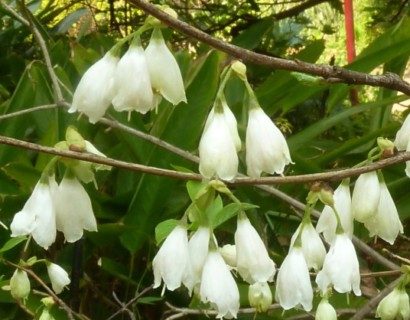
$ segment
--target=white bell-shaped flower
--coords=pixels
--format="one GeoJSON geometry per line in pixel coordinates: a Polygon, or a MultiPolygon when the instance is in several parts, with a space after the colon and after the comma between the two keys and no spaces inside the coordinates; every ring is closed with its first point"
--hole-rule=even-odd
{"type": "MultiPolygon", "coordinates": [[[[349,184],[348,180],[344,180],[335,191],[333,196],[334,200],[334,205],[340,218],[343,229],[347,235],[351,238],[353,233],[353,218],[351,210],[351,200],[349,184]]],[[[332,243],[335,237],[336,233],[337,220],[332,208],[326,205],[321,214],[317,223],[316,228],[317,232],[322,233],[326,241],[330,244],[332,243]]]]}
{"type": "MultiPolygon", "coordinates": [[[[229,107],[226,101],[225,97],[222,97],[218,103],[220,102],[223,109],[223,113],[225,117],[226,122],[231,133],[234,143],[235,143],[236,151],[240,151],[242,146],[242,143],[238,133],[237,122],[235,116],[229,107]]],[[[213,108],[212,108],[207,119],[204,129],[204,131],[209,127],[215,111],[215,107],[213,108]]]]}
{"type": "Polygon", "coordinates": [[[202,271],[207,257],[209,244],[210,234],[210,229],[207,227],[201,225],[194,233],[190,239],[188,243],[190,262],[192,273],[192,279],[187,279],[186,282],[188,288],[191,292],[193,287],[201,281],[202,271]]]}
{"type": "Polygon", "coordinates": [[[276,282],[276,286],[275,299],[285,311],[300,305],[307,311],[312,310],[313,291],[307,265],[301,247],[295,246],[292,247],[282,263],[279,270],[276,282]]]}
{"type": "Polygon", "coordinates": [[[236,256],[236,263],[237,271],[245,281],[251,284],[258,282],[263,282],[272,281],[276,271],[274,262],[270,258],[266,248],[256,229],[252,225],[244,213],[238,215],[237,228],[235,234],[236,256]]]}
{"type": "Polygon", "coordinates": [[[200,297],[202,302],[207,303],[209,302],[213,308],[215,308],[218,312],[217,318],[228,318],[226,319],[236,318],[240,306],[239,291],[236,283],[228,267],[218,251],[210,249],[203,270],[200,288],[200,297]]]}
{"type": "Polygon", "coordinates": [[[91,201],[85,189],[75,176],[68,172],[67,172],[63,178],[55,194],[56,222],[57,230],[63,232],[66,242],[74,242],[80,239],[83,235],[83,230],[93,231],[97,231],[97,223],[93,211],[91,201]]]}
{"type": "Polygon", "coordinates": [[[184,226],[177,225],[165,240],[153,260],[154,284],[154,289],[160,286],[163,280],[166,288],[171,291],[172,291],[180,287],[186,277],[190,275],[190,259],[189,254],[187,230],[184,226]]]}
{"type": "Polygon", "coordinates": [[[115,93],[113,85],[113,79],[117,64],[119,59],[110,52],[108,52],[98,61],[87,70],[81,79],[74,93],[72,104],[68,112],[72,113],[77,111],[87,115],[91,123],[95,123],[102,118],[110,105],[115,93]]]}
{"type": "Polygon", "coordinates": [[[376,214],[376,213],[380,198],[380,185],[376,170],[371,172],[365,173],[360,175],[355,184],[352,196],[352,206],[351,208],[354,219],[360,222],[367,220],[376,214]]]}
{"type": "Polygon", "coordinates": [[[400,220],[397,209],[385,182],[380,182],[380,198],[378,206],[375,214],[364,222],[364,226],[368,229],[371,237],[376,236],[381,238],[387,242],[393,244],[399,233],[403,233],[403,226],[400,220]]]}
{"type": "Polygon", "coordinates": [[[62,292],[65,286],[69,285],[70,283],[71,282],[67,272],[60,266],[54,263],[47,263],[47,270],[52,286],[53,289],[56,294],[58,294],[62,292]]]}
{"type": "Polygon", "coordinates": [[[303,223],[303,228],[301,238],[301,244],[302,250],[309,270],[313,268],[316,271],[320,270],[323,264],[326,254],[326,250],[324,245],[318,233],[313,226],[310,220],[306,222],[302,222],[293,235],[291,241],[290,247],[294,247],[293,246],[300,231],[299,231],[303,223]]]}
{"type": "Polygon", "coordinates": [[[219,251],[227,265],[233,269],[236,269],[236,265],[237,261],[236,256],[236,246],[231,244],[227,244],[220,248],[219,247],[219,251]]]}
{"type": "Polygon", "coordinates": [[[31,195],[20,212],[16,213],[10,226],[12,232],[11,236],[13,237],[27,235],[31,234],[36,243],[45,249],[47,249],[55,241],[56,235],[56,213],[54,208],[53,191],[56,187],[56,183],[53,176],[42,182],[43,178],[37,183],[31,195]]]}
{"type": "Polygon", "coordinates": [[[286,165],[292,162],[286,140],[281,132],[272,121],[259,106],[250,108],[246,136],[246,156],[247,172],[250,177],[258,178],[264,172],[271,174],[277,173],[282,174],[286,165]]]}
{"type": "MultiPolygon", "coordinates": [[[[405,172],[408,177],[410,177],[410,161],[406,161],[406,167],[405,172]]],[[[406,149],[407,152],[410,152],[410,138],[406,149]]]]}
{"type": "Polygon", "coordinates": [[[355,295],[359,296],[361,295],[360,284],[360,275],[359,264],[355,249],[349,236],[344,233],[342,234],[337,234],[326,256],[322,270],[317,275],[316,282],[323,293],[327,292],[329,286],[333,285],[334,289],[338,292],[343,293],[353,291],[355,295]]]}
{"type": "Polygon", "coordinates": [[[322,298],[317,308],[317,310],[315,316],[315,320],[337,320],[337,315],[336,311],[332,305],[329,302],[327,298],[322,298]]]}
{"type": "Polygon", "coordinates": [[[401,127],[398,131],[394,142],[395,147],[400,151],[408,150],[407,149],[410,139],[410,115],[407,115],[407,116],[404,122],[401,127]]]}
{"type": "Polygon", "coordinates": [[[166,45],[162,35],[161,30],[156,28],[153,32],[149,44],[145,50],[146,56],[152,87],[159,92],[163,97],[174,105],[176,105],[182,102],[187,102],[185,92],[182,76],[177,62],[172,54],[166,45]]]}
{"type": "Polygon", "coordinates": [[[200,141],[199,148],[199,156],[200,158],[199,171],[205,178],[210,179],[215,176],[224,180],[231,180],[235,178],[238,170],[238,158],[234,141],[223,110],[220,106],[215,107],[215,109],[213,113],[208,116],[209,125],[205,128],[200,141]]]}
{"type": "Polygon", "coordinates": [[[26,271],[18,269],[16,269],[12,276],[10,280],[10,291],[13,298],[18,299],[23,299],[27,298],[31,290],[31,287],[29,279],[26,271]]]}
{"type": "Polygon", "coordinates": [[[398,319],[403,320],[410,319],[410,310],[409,297],[405,289],[403,289],[396,287],[397,288],[392,289],[394,290],[381,300],[377,308],[376,313],[376,317],[380,318],[383,320],[393,320],[398,319]]]}
{"type": "Polygon", "coordinates": [[[129,112],[134,111],[144,114],[154,107],[153,95],[148,67],[144,50],[139,43],[139,39],[134,41],[118,63],[115,73],[114,80],[114,87],[115,95],[112,101],[115,111],[125,111],[129,112]]]}

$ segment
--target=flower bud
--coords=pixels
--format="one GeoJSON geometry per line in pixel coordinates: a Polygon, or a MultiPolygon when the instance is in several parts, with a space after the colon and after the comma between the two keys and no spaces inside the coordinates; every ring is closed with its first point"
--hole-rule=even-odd
{"type": "Polygon", "coordinates": [[[241,80],[246,80],[246,73],[247,69],[245,64],[238,60],[236,60],[236,61],[232,63],[231,67],[234,72],[236,73],[241,80]]]}
{"type": "Polygon", "coordinates": [[[405,290],[396,287],[392,292],[382,299],[377,308],[376,317],[380,318],[383,320],[406,319],[410,319],[410,312],[409,297],[405,290]]]}
{"type": "Polygon", "coordinates": [[[220,248],[219,251],[222,256],[224,260],[227,265],[233,268],[236,268],[236,247],[235,245],[227,244],[220,248]]]}
{"type": "Polygon", "coordinates": [[[10,285],[11,295],[16,299],[23,299],[27,298],[31,290],[30,283],[27,273],[25,271],[18,269],[16,269],[11,279],[10,280],[10,285]]]}
{"type": "Polygon", "coordinates": [[[39,320],[55,320],[54,316],[51,315],[49,311],[49,309],[45,308],[44,308],[39,318],[39,320]]]}
{"type": "Polygon", "coordinates": [[[272,294],[267,282],[257,282],[249,286],[248,297],[250,305],[251,306],[256,308],[257,312],[263,312],[267,311],[267,310],[272,303],[272,294]]]}
{"type": "Polygon", "coordinates": [[[329,303],[327,298],[323,298],[319,304],[316,312],[315,319],[316,320],[336,320],[337,318],[337,314],[333,306],[329,303]]]}

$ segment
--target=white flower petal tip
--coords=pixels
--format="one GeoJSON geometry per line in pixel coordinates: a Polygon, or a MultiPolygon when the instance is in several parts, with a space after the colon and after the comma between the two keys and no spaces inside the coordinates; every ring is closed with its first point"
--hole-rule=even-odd
{"type": "Polygon", "coordinates": [[[80,112],[85,114],[88,116],[90,123],[95,123],[101,119],[110,105],[114,96],[113,85],[113,79],[117,64],[119,59],[108,52],[105,56],[91,66],[85,73],[81,79],[74,93],[72,105],[68,111],[69,113],[80,112]]]}
{"type": "Polygon", "coordinates": [[[172,54],[166,45],[161,33],[160,29],[155,29],[148,46],[145,51],[152,87],[160,92],[163,97],[174,105],[176,105],[182,102],[187,102],[182,76],[177,62],[172,54]]]}
{"type": "Polygon", "coordinates": [[[274,262],[269,256],[266,248],[262,240],[256,230],[251,224],[249,220],[246,216],[238,218],[237,229],[235,233],[236,259],[236,264],[237,270],[243,279],[250,284],[257,282],[265,282],[272,281],[276,271],[274,262]]]}
{"type": "Polygon", "coordinates": [[[279,270],[276,285],[275,298],[284,310],[288,310],[297,307],[301,305],[305,311],[309,311],[312,309],[313,291],[307,265],[301,247],[292,247],[282,264],[279,270]]]}
{"type": "Polygon", "coordinates": [[[360,175],[355,184],[352,197],[352,212],[354,219],[360,222],[364,222],[372,217],[376,214],[378,205],[380,200],[380,185],[379,180],[377,176],[377,171],[365,173],[360,175]]]}
{"type": "Polygon", "coordinates": [[[239,291],[236,283],[226,264],[218,251],[209,251],[203,270],[200,288],[200,297],[202,302],[207,303],[209,302],[218,312],[217,318],[228,318],[226,319],[236,318],[240,306],[239,291]]]}
{"type": "Polygon", "coordinates": [[[289,149],[286,141],[282,133],[260,107],[254,108],[249,111],[249,116],[246,135],[246,161],[248,173],[248,176],[258,178],[264,172],[271,174],[282,174],[286,165],[293,163],[291,159],[289,149]]]}

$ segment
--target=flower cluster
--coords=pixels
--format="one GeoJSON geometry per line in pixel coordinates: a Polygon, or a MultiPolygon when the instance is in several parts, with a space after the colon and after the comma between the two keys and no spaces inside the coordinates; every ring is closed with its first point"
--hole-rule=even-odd
{"type": "MultiPolygon", "coordinates": [[[[250,87],[246,79],[246,66],[236,61],[231,68],[236,71],[247,86],[249,96],[248,117],[248,122],[246,132],[246,162],[248,175],[255,178],[260,177],[263,172],[271,174],[282,174],[286,165],[292,162],[288,146],[284,137],[281,132],[260,106],[254,93],[250,87]],[[244,67],[238,71],[238,64],[244,67]]],[[[230,181],[237,175],[239,163],[237,153],[241,148],[241,141],[238,133],[237,122],[234,115],[228,106],[222,93],[220,93],[216,99],[214,106],[208,116],[200,142],[199,149],[199,154],[200,160],[199,171],[205,178],[210,179],[215,177],[230,181]]]]}
{"type": "MultiPolygon", "coordinates": [[[[69,162],[69,160],[64,160],[67,167],[66,173],[59,184],[56,181],[54,174],[55,157],[50,163],[44,171],[40,179],[34,188],[31,195],[24,205],[22,210],[16,213],[10,226],[12,237],[31,235],[38,245],[46,249],[55,242],[57,230],[63,232],[66,242],[74,242],[80,239],[83,235],[83,230],[93,231],[97,231],[97,225],[89,196],[77,177],[87,182],[93,181],[94,177],[92,171],[93,165],[83,161],[79,161],[69,162]]],[[[81,151],[94,153],[101,156],[102,154],[90,143],[82,138],[74,128],[70,127],[67,130],[67,141],[58,142],[57,146],[65,145],[68,150],[72,146],[76,146],[81,151]],[[77,144],[70,144],[74,140],[77,144]]],[[[99,167],[99,169],[107,169],[105,168],[99,167]]]]}
{"type": "Polygon", "coordinates": [[[182,225],[177,225],[165,240],[153,261],[154,279],[154,287],[159,287],[164,281],[164,287],[172,291],[184,284],[188,289],[190,293],[196,292],[202,302],[208,303],[218,311],[218,318],[236,318],[239,307],[239,291],[235,280],[230,270],[234,268],[244,280],[250,284],[249,294],[255,306],[259,306],[260,310],[264,310],[272,302],[271,293],[266,282],[272,281],[275,273],[275,264],[269,257],[267,250],[257,232],[251,224],[245,214],[239,214],[235,237],[234,255],[234,260],[229,262],[232,266],[227,263],[221,249],[217,249],[216,239],[211,229],[205,226],[199,227],[188,240],[187,228],[182,225]]]}
{"type": "Polygon", "coordinates": [[[166,45],[160,29],[154,28],[151,39],[145,50],[142,46],[138,36],[134,39],[126,53],[120,58],[118,53],[120,45],[116,46],[86,71],[74,92],[72,104],[69,110],[70,114],[78,111],[87,115],[91,123],[95,123],[101,119],[111,104],[116,111],[136,111],[143,114],[155,108],[159,103],[162,96],[174,105],[186,101],[184,85],[179,67],[174,57],[166,45]]]}

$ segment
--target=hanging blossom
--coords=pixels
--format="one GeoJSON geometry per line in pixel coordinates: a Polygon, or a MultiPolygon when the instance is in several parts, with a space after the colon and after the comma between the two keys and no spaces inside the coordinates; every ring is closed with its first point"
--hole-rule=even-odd
{"type": "MultiPolygon", "coordinates": [[[[404,122],[401,127],[398,131],[394,142],[395,147],[400,151],[405,151],[409,152],[410,150],[410,115],[407,115],[407,116],[404,122]]],[[[406,161],[406,167],[405,172],[408,177],[410,177],[410,161],[406,161]]]]}
{"type": "Polygon", "coordinates": [[[239,295],[239,291],[236,283],[228,267],[224,261],[220,253],[214,249],[210,249],[203,269],[200,287],[200,297],[202,302],[206,303],[210,303],[212,307],[216,309],[218,313],[217,318],[228,318],[226,319],[236,318],[240,306],[239,295]]]}
{"type": "Polygon", "coordinates": [[[70,284],[70,279],[67,272],[60,266],[54,263],[47,262],[47,270],[54,292],[57,294],[61,293],[66,286],[70,284]]]}
{"type": "Polygon", "coordinates": [[[186,285],[191,293],[195,285],[200,284],[203,269],[208,253],[209,242],[210,236],[210,231],[209,227],[201,226],[194,232],[188,243],[189,256],[190,264],[190,270],[191,274],[186,278],[186,285]]]}
{"type": "Polygon", "coordinates": [[[392,292],[382,299],[379,304],[376,311],[376,317],[380,318],[383,320],[391,320],[400,319],[404,320],[406,319],[410,319],[410,308],[409,297],[405,289],[399,287],[395,287],[392,292]]]}
{"type": "Polygon", "coordinates": [[[42,177],[35,187],[31,195],[25,204],[22,210],[16,213],[10,226],[12,232],[11,236],[13,237],[27,235],[31,234],[36,243],[45,249],[47,249],[55,241],[56,235],[56,217],[53,196],[54,191],[57,187],[54,177],[42,177]]]}
{"type": "Polygon", "coordinates": [[[238,158],[234,139],[231,132],[232,130],[231,124],[227,120],[223,109],[220,104],[216,104],[208,117],[206,125],[199,144],[199,155],[200,159],[199,170],[202,176],[208,179],[210,179],[215,176],[224,180],[231,180],[235,178],[238,170],[238,158]]]}
{"type": "MultiPolygon", "coordinates": [[[[349,180],[347,179],[342,181],[338,188],[335,190],[333,198],[334,198],[334,205],[340,218],[343,229],[347,235],[351,238],[353,233],[353,219],[351,211],[351,201],[349,184],[349,180]]],[[[335,238],[336,234],[336,229],[337,223],[336,219],[335,214],[330,206],[326,205],[322,212],[316,225],[316,229],[319,233],[323,233],[325,239],[330,245],[335,238]]]]}
{"type": "Polygon", "coordinates": [[[325,258],[322,270],[317,275],[316,282],[323,293],[327,292],[329,286],[333,286],[336,291],[342,293],[353,291],[356,296],[361,296],[360,283],[360,275],[359,264],[354,246],[349,236],[344,233],[338,234],[335,237],[325,258]]]}
{"type": "Polygon", "coordinates": [[[87,70],[81,79],[74,93],[72,105],[68,111],[69,113],[80,112],[85,114],[88,116],[90,123],[95,123],[101,119],[110,105],[115,93],[113,84],[113,80],[118,61],[119,59],[112,50],[108,52],[98,61],[87,70]]]}
{"type": "Polygon", "coordinates": [[[285,311],[300,305],[307,311],[312,310],[313,291],[307,266],[301,246],[293,246],[283,262],[279,270],[276,282],[276,287],[275,298],[285,311]]]}
{"type": "Polygon", "coordinates": [[[364,225],[369,231],[371,237],[376,236],[381,238],[387,242],[393,244],[399,233],[403,233],[403,226],[400,220],[397,209],[389,191],[384,181],[380,181],[380,197],[376,212],[373,216],[368,219],[364,221],[364,225]]]}
{"type": "Polygon", "coordinates": [[[57,230],[63,232],[66,242],[74,242],[80,239],[83,235],[83,230],[93,231],[97,231],[97,225],[89,196],[83,186],[73,174],[69,171],[67,171],[57,189],[54,196],[56,213],[56,224],[57,230]]]}
{"type": "Polygon", "coordinates": [[[305,259],[305,260],[309,270],[313,268],[316,272],[321,269],[326,255],[326,250],[322,241],[318,233],[313,226],[310,219],[301,223],[292,237],[290,247],[293,247],[298,236],[301,228],[303,227],[301,237],[301,246],[305,259]]]}
{"type": "Polygon", "coordinates": [[[141,45],[139,38],[136,38],[130,46],[126,53],[121,58],[117,66],[114,77],[114,87],[115,95],[112,101],[115,111],[125,111],[129,112],[134,111],[144,114],[151,110],[154,106],[153,95],[147,61],[144,50],[141,45]]]}
{"type": "Polygon", "coordinates": [[[187,231],[186,226],[177,225],[165,240],[153,260],[154,282],[154,288],[159,287],[164,280],[165,288],[172,291],[180,287],[182,283],[186,280],[186,277],[190,275],[190,262],[187,231]]]}
{"type": "Polygon", "coordinates": [[[250,97],[251,103],[246,134],[246,156],[247,172],[250,177],[257,178],[264,172],[271,174],[277,173],[282,174],[286,165],[292,162],[287,143],[282,133],[265,113],[256,100],[256,97],[250,97]]]}
{"type": "Polygon", "coordinates": [[[360,175],[356,182],[353,190],[352,201],[352,206],[351,208],[354,219],[360,222],[364,222],[372,217],[376,214],[380,199],[380,185],[376,170],[371,172],[365,173],[360,175]]]}
{"type": "Polygon", "coordinates": [[[270,259],[266,248],[256,229],[252,226],[245,213],[238,214],[237,228],[235,234],[236,256],[236,263],[237,271],[245,281],[251,284],[258,282],[263,282],[272,281],[275,273],[275,263],[270,259]]]}
{"type": "Polygon", "coordinates": [[[177,62],[165,43],[160,29],[156,28],[153,31],[149,44],[145,50],[145,54],[146,58],[152,86],[154,90],[158,91],[166,99],[174,105],[176,105],[182,102],[187,102],[185,92],[182,76],[177,62]]]}

